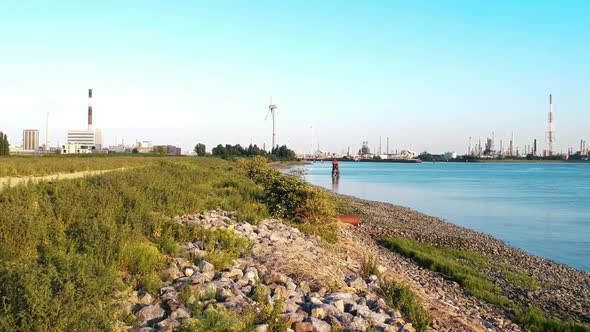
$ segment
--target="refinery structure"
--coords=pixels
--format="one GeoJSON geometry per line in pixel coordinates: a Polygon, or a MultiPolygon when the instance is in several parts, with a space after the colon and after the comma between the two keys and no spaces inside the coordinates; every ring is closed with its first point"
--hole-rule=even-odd
{"type": "Polygon", "coordinates": [[[168,155],[181,155],[181,149],[173,145],[161,145],[153,146],[151,142],[136,140],[135,145],[128,146],[123,143],[107,147],[103,145],[102,131],[93,125],[93,89],[88,89],[87,120],[87,125],[86,129],[67,130],[66,144],[58,144],[58,147],[51,147],[49,141],[49,112],[46,118],[45,143],[40,146],[38,129],[27,129],[23,130],[22,142],[21,146],[15,145],[10,146],[10,154],[26,155],[47,154],[51,153],[68,154],[112,153],[152,153],[156,150],[168,155]]]}
{"type": "MultiPolygon", "coordinates": [[[[494,131],[483,140],[479,138],[468,137],[468,142],[465,155],[450,151],[438,156],[438,160],[447,161],[457,161],[483,159],[515,159],[519,158],[536,159],[557,159],[588,160],[589,154],[587,143],[583,138],[579,142],[579,148],[571,146],[567,148],[567,152],[556,151],[556,137],[554,129],[554,112],[553,95],[549,94],[548,104],[547,131],[543,141],[533,137],[526,142],[516,142],[513,132],[507,140],[497,139],[494,131]],[[545,146],[541,150],[540,143],[544,141],[545,146]]],[[[125,145],[125,142],[107,147],[102,144],[102,130],[93,127],[93,89],[88,89],[87,120],[87,129],[68,130],[66,143],[51,148],[49,138],[49,113],[47,113],[45,138],[45,143],[41,147],[39,129],[27,129],[23,130],[21,146],[15,145],[10,147],[11,154],[41,154],[50,153],[73,154],[104,153],[152,153],[157,152],[161,154],[174,155],[182,154],[180,148],[173,145],[153,145],[150,141],[136,140],[134,145],[125,145]]],[[[367,140],[362,141],[358,149],[349,147],[341,153],[333,153],[320,150],[319,143],[315,152],[298,155],[304,159],[325,159],[338,158],[354,160],[412,161],[430,154],[426,152],[418,153],[409,148],[390,150],[390,138],[386,137],[385,149],[383,149],[382,139],[380,135],[377,147],[371,146],[367,140]]],[[[272,119],[272,146],[276,147],[276,133],[275,120],[277,107],[271,100],[266,118],[270,115],[272,119]]]]}
{"type": "MultiPolygon", "coordinates": [[[[446,152],[438,157],[441,161],[462,161],[482,159],[566,159],[587,160],[590,155],[586,141],[581,138],[579,148],[569,147],[566,153],[555,151],[556,138],[554,128],[554,118],[553,97],[550,93],[548,101],[547,131],[544,138],[545,148],[541,150],[538,138],[533,138],[528,142],[518,145],[512,133],[507,141],[497,138],[494,132],[483,140],[479,138],[468,137],[466,153],[461,155],[455,152],[446,152]]],[[[349,146],[346,153],[333,153],[322,151],[318,148],[314,153],[300,155],[306,159],[326,159],[335,158],[359,160],[388,160],[392,161],[405,160],[413,160],[429,154],[425,151],[419,154],[409,149],[390,151],[390,141],[388,136],[386,143],[386,151],[382,150],[382,140],[379,136],[378,148],[371,149],[368,141],[363,141],[356,153],[352,153],[349,146]]]]}

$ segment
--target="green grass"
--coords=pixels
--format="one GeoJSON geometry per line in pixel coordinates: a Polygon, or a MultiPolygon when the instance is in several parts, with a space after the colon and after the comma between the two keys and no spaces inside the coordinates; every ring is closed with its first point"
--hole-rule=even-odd
{"type": "Polygon", "coordinates": [[[432,318],[421,306],[416,296],[407,285],[400,284],[390,281],[388,282],[382,282],[380,294],[389,306],[400,311],[404,317],[410,321],[417,331],[427,331],[432,322],[432,318]]]}
{"type": "Polygon", "coordinates": [[[30,156],[14,156],[4,157],[0,159],[0,177],[40,176],[58,173],[70,173],[84,171],[104,170],[127,167],[137,167],[154,165],[163,160],[188,159],[192,157],[161,157],[150,155],[130,155],[118,156],[105,154],[77,155],[59,155],[30,156]]]}
{"type": "Polygon", "coordinates": [[[441,273],[460,284],[473,295],[489,303],[504,306],[508,304],[508,299],[501,292],[499,288],[486,279],[484,275],[477,271],[476,267],[484,267],[488,265],[489,257],[477,253],[468,251],[456,250],[448,247],[436,246],[421,243],[417,241],[395,237],[389,237],[382,242],[384,246],[405,256],[413,259],[420,265],[433,271],[441,273]]]}
{"type": "Polygon", "coordinates": [[[565,322],[561,320],[546,317],[540,310],[533,308],[519,309],[513,317],[514,321],[527,327],[527,329],[533,332],[590,332],[590,325],[586,324],[569,322],[565,322]]]}
{"type": "MultiPolygon", "coordinates": [[[[517,304],[506,297],[501,290],[486,278],[478,269],[485,269],[491,267],[489,257],[475,252],[454,249],[443,246],[436,246],[398,237],[386,238],[382,243],[387,248],[414,260],[420,265],[432,271],[441,273],[448,278],[457,282],[474,296],[489,303],[505,307],[514,313],[512,318],[515,322],[524,326],[531,331],[536,332],[590,332],[590,325],[586,324],[570,322],[548,317],[539,310],[531,307],[523,307],[523,304],[517,304]]],[[[522,288],[533,289],[540,287],[539,283],[534,278],[512,268],[511,271],[505,271],[505,279],[514,285],[522,288]]]]}
{"type": "Polygon", "coordinates": [[[371,253],[364,256],[363,259],[361,266],[361,275],[364,277],[368,277],[372,275],[379,276],[380,274],[378,270],[378,259],[376,255],[372,253],[371,253]]]}
{"type": "Polygon", "coordinates": [[[517,272],[506,272],[504,275],[505,280],[518,287],[526,289],[535,290],[542,286],[532,277],[525,274],[524,272],[519,271],[517,272]]]}
{"type": "Polygon", "coordinates": [[[262,189],[247,178],[234,171],[234,163],[212,158],[181,158],[170,160],[162,158],[154,164],[141,168],[91,177],[7,188],[0,193],[0,294],[0,331],[92,330],[109,330],[117,317],[111,306],[114,291],[128,287],[153,291],[161,284],[158,273],[167,255],[177,252],[174,242],[200,240],[207,244],[208,256],[216,265],[223,267],[231,260],[248,251],[246,241],[228,232],[207,231],[197,227],[185,227],[169,218],[177,215],[197,212],[220,207],[229,211],[236,211],[239,218],[256,221],[268,215],[262,202],[262,189]]]}
{"type": "MultiPolygon", "coordinates": [[[[241,170],[236,163],[215,158],[161,157],[59,157],[1,158],[0,172],[22,175],[127,167],[138,165],[144,166],[123,171],[76,179],[47,182],[4,188],[0,194],[0,331],[15,331],[110,330],[118,319],[129,321],[129,317],[121,317],[112,307],[114,291],[132,288],[154,292],[162,283],[159,273],[171,257],[178,254],[178,242],[201,240],[207,253],[205,258],[218,268],[227,267],[232,260],[249,253],[251,243],[228,230],[207,230],[197,225],[183,226],[170,217],[219,208],[236,213],[238,219],[254,223],[279,211],[289,212],[282,216],[309,233],[320,233],[326,239],[336,241],[337,229],[330,203],[321,192],[294,178],[267,172],[271,182],[255,181],[241,170]]],[[[205,322],[194,322],[196,330],[227,330],[222,321],[235,321],[232,314],[220,309],[198,317],[205,322]]],[[[277,308],[273,308],[265,318],[274,331],[281,331],[277,308]]]]}

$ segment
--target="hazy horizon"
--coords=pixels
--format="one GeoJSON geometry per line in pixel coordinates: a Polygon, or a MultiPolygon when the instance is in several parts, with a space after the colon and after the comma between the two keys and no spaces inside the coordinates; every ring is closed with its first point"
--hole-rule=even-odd
{"type": "Polygon", "coordinates": [[[586,123],[590,96],[586,91],[590,74],[590,27],[586,21],[590,14],[590,3],[579,1],[558,2],[500,1],[481,3],[459,0],[455,1],[286,2],[270,1],[171,1],[159,3],[105,1],[96,3],[68,1],[5,1],[0,4],[0,35],[4,44],[0,57],[0,110],[4,116],[0,128],[9,135],[10,143],[20,145],[23,129],[40,129],[40,143],[44,144],[46,112],[50,112],[50,135],[52,145],[65,142],[68,129],[86,129],[87,89],[94,91],[94,127],[102,129],[104,146],[147,139],[155,144],[174,144],[190,151],[198,141],[206,144],[209,151],[215,144],[271,144],[272,121],[265,120],[270,96],[277,105],[277,144],[286,144],[301,154],[317,148],[342,153],[349,146],[354,153],[367,140],[373,149],[386,148],[386,138],[390,136],[390,150],[411,149],[417,151],[466,153],[470,135],[474,144],[495,133],[497,148],[501,139],[506,150],[512,131],[519,149],[537,139],[541,151],[545,146],[549,93],[553,93],[557,152],[578,147],[580,139],[590,139],[586,123]]]}

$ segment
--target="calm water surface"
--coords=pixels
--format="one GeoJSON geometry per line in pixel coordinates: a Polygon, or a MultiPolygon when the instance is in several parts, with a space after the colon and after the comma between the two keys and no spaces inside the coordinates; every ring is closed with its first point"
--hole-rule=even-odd
{"type": "Polygon", "coordinates": [[[306,166],[306,181],[341,193],[366,199],[387,202],[408,207],[446,220],[461,226],[489,234],[527,252],[554,260],[590,272],[590,164],[556,163],[429,163],[416,164],[351,162],[341,162],[341,176],[337,188],[331,182],[331,162],[324,162],[306,166]]]}

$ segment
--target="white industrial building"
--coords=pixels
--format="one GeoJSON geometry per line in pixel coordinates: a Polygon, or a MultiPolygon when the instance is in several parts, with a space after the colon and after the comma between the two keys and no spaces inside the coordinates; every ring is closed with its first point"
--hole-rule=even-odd
{"type": "Polygon", "coordinates": [[[444,159],[448,161],[449,160],[456,159],[457,157],[457,153],[453,152],[447,152],[445,153],[444,154],[444,159]]]}
{"type": "Polygon", "coordinates": [[[90,145],[70,144],[66,144],[61,146],[61,153],[64,154],[88,154],[93,152],[94,148],[94,146],[90,145]]]}
{"type": "Polygon", "coordinates": [[[95,132],[91,130],[70,130],[67,134],[67,144],[73,144],[91,146],[95,146],[95,132]]]}

